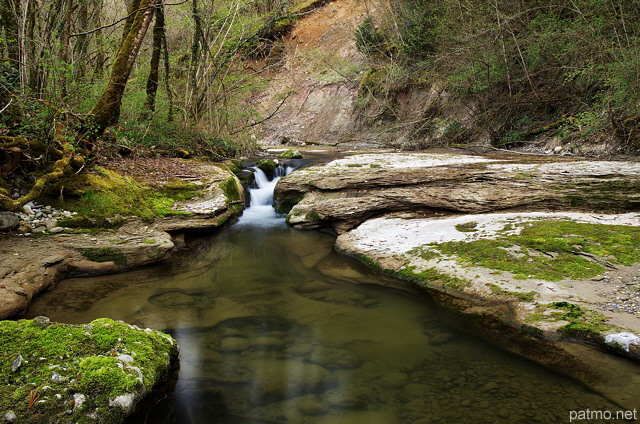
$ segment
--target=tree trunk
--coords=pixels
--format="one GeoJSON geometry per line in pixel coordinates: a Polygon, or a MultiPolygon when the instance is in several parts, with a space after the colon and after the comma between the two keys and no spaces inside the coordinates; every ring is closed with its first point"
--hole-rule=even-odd
{"type": "Polygon", "coordinates": [[[114,61],[108,83],[101,96],[90,112],[91,118],[90,127],[86,129],[95,136],[102,134],[107,127],[118,121],[122,99],[126,85],[142,43],[149,26],[158,0],[133,0],[132,5],[132,11],[138,11],[127,22],[121,44],[114,61]]]}
{"type": "MultiPolygon", "coordinates": [[[[97,54],[96,56],[94,74],[94,78],[99,79],[103,78],[104,70],[104,65],[106,61],[106,54],[104,48],[105,43],[103,34],[102,30],[97,30],[95,36],[95,42],[97,54]]],[[[100,9],[96,14],[95,26],[99,28],[102,26],[101,14],[101,10],[103,6],[103,0],[99,0],[96,4],[100,9]]]]}
{"type": "Polygon", "coordinates": [[[67,77],[70,69],[69,58],[69,49],[71,29],[71,21],[73,5],[73,0],[66,0],[65,21],[65,28],[61,56],[64,67],[61,77],[61,96],[63,101],[66,101],[68,95],[67,86],[67,77]]]}
{"type": "Polygon", "coordinates": [[[150,62],[150,70],[147,81],[146,90],[147,97],[145,104],[144,113],[145,117],[152,114],[155,110],[155,103],[159,77],[159,68],[163,44],[165,20],[164,10],[162,4],[162,0],[158,0],[158,6],[155,11],[155,22],[153,30],[153,41],[152,54],[150,62]]]}
{"type": "Polygon", "coordinates": [[[198,83],[197,79],[201,53],[203,45],[202,41],[204,38],[202,27],[202,21],[199,10],[197,0],[192,0],[192,16],[194,20],[194,31],[193,40],[191,48],[191,59],[188,79],[187,81],[186,100],[187,110],[196,121],[199,114],[197,106],[198,90],[198,83]]]}
{"type": "Polygon", "coordinates": [[[1,26],[4,27],[6,47],[9,61],[14,68],[19,69],[20,65],[19,34],[19,23],[20,10],[16,0],[4,0],[0,2],[0,16],[1,26]]]}

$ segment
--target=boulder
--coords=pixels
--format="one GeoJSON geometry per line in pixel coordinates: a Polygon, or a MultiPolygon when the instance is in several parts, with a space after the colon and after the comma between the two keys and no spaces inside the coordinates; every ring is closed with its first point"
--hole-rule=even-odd
{"type": "Polygon", "coordinates": [[[0,373],[12,376],[0,388],[0,411],[11,411],[12,421],[27,424],[41,423],[44,416],[48,422],[89,422],[87,417],[99,415],[99,419],[91,422],[110,423],[121,423],[135,411],[136,407],[167,375],[178,355],[178,347],[174,339],[158,331],[148,329],[144,330],[122,322],[105,319],[96,320],[87,325],[72,325],[49,322],[45,319],[0,322],[0,339],[10,361],[5,360],[0,363],[0,373]],[[116,351],[135,352],[135,356],[129,355],[113,356],[116,351]],[[18,396],[25,401],[16,402],[18,396]]]}
{"type": "Polygon", "coordinates": [[[9,231],[14,230],[18,228],[20,224],[20,218],[17,214],[10,212],[0,212],[0,231],[9,231]]]}

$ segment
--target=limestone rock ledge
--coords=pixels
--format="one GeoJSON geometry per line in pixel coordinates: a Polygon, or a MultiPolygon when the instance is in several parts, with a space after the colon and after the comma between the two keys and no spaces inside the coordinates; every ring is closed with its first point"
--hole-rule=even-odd
{"type": "Polygon", "coordinates": [[[515,353],[573,377],[631,409],[640,395],[640,369],[634,361],[622,366],[618,356],[640,360],[640,213],[640,194],[640,162],[631,162],[520,156],[481,156],[419,153],[407,154],[386,153],[356,155],[294,172],[277,183],[275,196],[280,212],[288,211],[287,222],[297,228],[327,229],[339,235],[335,247],[384,272],[416,284],[428,292],[449,322],[515,353]]]}
{"type": "Polygon", "coordinates": [[[279,212],[288,212],[287,221],[296,228],[328,228],[338,234],[348,231],[368,219],[387,213],[409,211],[432,215],[436,213],[483,213],[502,210],[636,210],[640,208],[640,162],[597,161],[535,157],[492,156],[488,157],[455,154],[387,153],[356,155],[334,161],[322,166],[314,166],[297,171],[280,180],[276,186],[275,197],[279,212]]]}
{"type": "Polygon", "coordinates": [[[640,212],[612,215],[587,213],[549,212],[523,212],[467,215],[431,218],[418,218],[400,214],[368,220],[356,228],[339,236],[336,245],[337,249],[385,272],[420,286],[432,296],[444,315],[453,323],[508,350],[567,374],[623,405],[633,407],[640,393],[640,367],[626,367],[617,357],[599,352],[607,352],[638,360],[640,353],[640,212]]]}
{"type": "Polygon", "coordinates": [[[41,292],[52,288],[63,278],[71,276],[106,274],[124,271],[164,259],[170,255],[174,245],[171,237],[168,233],[154,229],[137,220],[132,220],[114,232],[105,232],[94,234],[61,234],[36,237],[25,237],[5,236],[0,242],[0,278],[3,282],[0,286],[0,320],[19,315],[25,311],[33,298],[41,292]]]}
{"type": "Polygon", "coordinates": [[[108,319],[99,319],[85,325],[73,325],[52,323],[45,317],[38,317],[33,320],[7,321],[0,322],[0,336],[2,348],[0,352],[0,373],[3,383],[0,388],[0,418],[2,422],[27,424],[46,423],[70,424],[77,423],[115,424],[124,422],[125,418],[135,411],[136,405],[165,378],[178,355],[178,346],[172,337],[155,330],[138,328],[125,323],[108,319]]]}

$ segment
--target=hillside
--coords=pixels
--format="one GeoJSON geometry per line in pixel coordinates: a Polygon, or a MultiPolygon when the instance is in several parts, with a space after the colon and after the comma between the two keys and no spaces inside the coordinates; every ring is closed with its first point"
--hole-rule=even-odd
{"type": "Polygon", "coordinates": [[[562,2],[542,5],[533,0],[491,5],[479,1],[455,2],[444,0],[422,4],[419,0],[373,3],[351,0],[336,0],[302,17],[287,36],[278,42],[263,64],[271,69],[261,77],[267,88],[250,99],[268,120],[258,126],[255,134],[262,144],[326,144],[344,146],[380,146],[410,149],[456,145],[505,148],[549,153],[605,155],[615,153],[634,154],[638,152],[637,81],[633,56],[639,44],[633,33],[637,11],[616,2],[592,8],[586,0],[567,5],[562,2]]]}

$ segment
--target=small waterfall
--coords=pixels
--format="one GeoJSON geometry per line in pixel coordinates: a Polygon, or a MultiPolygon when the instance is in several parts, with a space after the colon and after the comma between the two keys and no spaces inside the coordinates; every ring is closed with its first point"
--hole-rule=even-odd
{"type": "Polygon", "coordinates": [[[282,177],[287,175],[295,169],[289,166],[285,167],[280,165],[276,168],[274,178],[270,180],[266,174],[260,169],[256,167],[251,168],[255,178],[254,187],[249,188],[250,198],[250,206],[244,212],[238,222],[238,225],[244,225],[262,227],[269,227],[277,225],[282,225],[284,222],[282,214],[277,214],[273,205],[274,190],[278,180],[282,177]]]}

